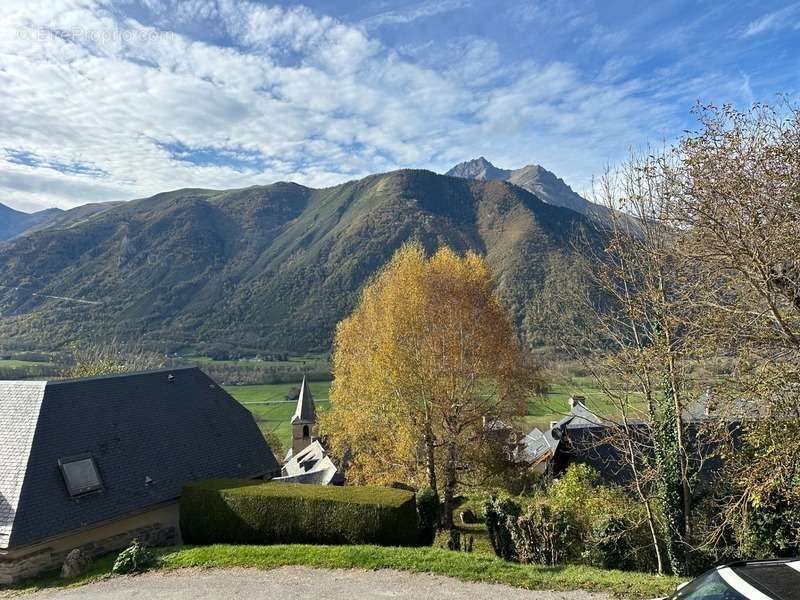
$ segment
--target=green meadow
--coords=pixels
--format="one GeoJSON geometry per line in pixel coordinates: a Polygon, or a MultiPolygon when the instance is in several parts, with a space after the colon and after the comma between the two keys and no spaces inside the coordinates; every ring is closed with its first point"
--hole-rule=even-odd
{"type": "MultiPolygon", "coordinates": [[[[574,394],[585,396],[588,407],[599,415],[610,417],[616,417],[618,412],[601,391],[594,386],[591,378],[581,377],[573,377],[565,382],[551,384],[546,394],[532,398],[527,404],[527,414],[523,421],[524,426],[528,428],[538,427],[543,430],[549,428],[550,422],[559,420],[569,412],[568,397],[574,394]]],[[[291,439],[291,431],[290,420],[296,405],[292,402],[266,404],[284,399],[291,388],[300,386],[299,382],[291,383],[233,386],[225,386],[226,390],[253,413],[255,419],[263,431],[274,431],[286,447],[291,439]]],[[[327,410],[331,382],[310,382],[310,387],[319,412],[327,410]]]]}
{"type": "MultiPolygon", "coordinates": [[[[267,404],[266,402],[271,402],[283,400],[292,388],[298,387],[300,383],[289,383],[237,386],[225,386],[226,391],[250,410],[259,426],[264,432],[271,431],[276,432],[286,448],[291,440],[291,431],[290,420],[295,408],[295,402],[287,402],[267,404]]],[[[322,382],[310,382],[310,389],[315,401],[317,411],[321,412],[327,409],[331,381],[322,382]]]]}

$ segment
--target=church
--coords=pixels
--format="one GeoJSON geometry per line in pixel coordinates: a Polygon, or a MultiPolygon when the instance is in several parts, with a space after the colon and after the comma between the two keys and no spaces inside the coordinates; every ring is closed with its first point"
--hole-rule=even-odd
{"type": "Polygon", "coordinates": [[[324,485],[344,485],[344,476],[329,456],[322,440],[315,436],[316,418],[316,410],[312,394],[309,386],[304,376],[300,389],[295,411],[291,419],[292,431],[292,445],[285,457],[280,477],[275,478],[275,481],[324,485]]]}

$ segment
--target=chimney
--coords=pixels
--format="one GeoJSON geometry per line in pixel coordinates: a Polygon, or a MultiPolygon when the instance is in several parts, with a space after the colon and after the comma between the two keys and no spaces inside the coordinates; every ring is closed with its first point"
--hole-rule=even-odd
{"type": "Polygon", "coordinates": [[[567,400],[571,409],[578,405],[585,406],[585,397],[580,395],[573,395],[567,400]]]}

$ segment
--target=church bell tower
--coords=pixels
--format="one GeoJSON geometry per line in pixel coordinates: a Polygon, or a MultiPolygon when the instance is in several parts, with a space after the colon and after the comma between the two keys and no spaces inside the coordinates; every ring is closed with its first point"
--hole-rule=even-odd
{"type": "Polygon", "coordinates": [[[314,401],[311,392],[304,376],[300,390],[295,411],[291,421],[293,433],[292,448],[292,455],[296,455],[310,444],[313,440],[313,429],[316,423],[316,417],[314,401]]]}

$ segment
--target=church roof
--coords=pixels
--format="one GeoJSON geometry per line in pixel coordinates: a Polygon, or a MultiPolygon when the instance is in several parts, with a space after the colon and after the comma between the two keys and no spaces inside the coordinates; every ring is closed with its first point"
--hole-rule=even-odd
{"type": "Polygon", "coordinates": [[[344,483],[344,477],[330,458],[322,444],[318,440],[314,440],[311,444],[290,458],[283,467],[281,476],[274,479],[274,481],[323,485],[336,485],[344,483]]]}
{"type": "Polygon", "coordinates": [[[312,395],[304,375],[300,390],[295,411],[291,421],[293,423],[315,423],[316,420],[315,407],[312,395]]]}

